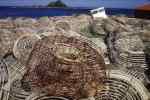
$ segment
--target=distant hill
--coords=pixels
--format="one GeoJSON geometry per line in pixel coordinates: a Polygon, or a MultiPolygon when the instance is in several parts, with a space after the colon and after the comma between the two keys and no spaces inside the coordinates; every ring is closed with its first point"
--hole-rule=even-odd
{"type": "Polygon", "coordinates": [[[46,6],[50,7],[67,7],[67,5],[60,0],[56,0],[58,1],[51,2],[46,6]]]}

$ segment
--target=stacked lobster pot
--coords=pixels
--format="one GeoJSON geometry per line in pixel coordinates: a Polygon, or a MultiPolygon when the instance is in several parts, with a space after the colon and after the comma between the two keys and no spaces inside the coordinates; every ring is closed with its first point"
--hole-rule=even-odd
{"type": "Polygon", "coordinates": [[[113,29],[115,30],[109,33],[108,32],[107,43],[111,62],[115,64],[122,70],[127,71],[125,72],[129,73],[139,79],[144,82],[146,78],[144,73],[147,68],[145,53],[144,52],[145,48],[143,43],[139,36],[136,34],[131,30],[125,30],[121,32],[119,30],[115,29],[113,29]]]}
{"type": "Polygon", "coordinates": [[[146,68],[147,67],[146,63],[145,56],[144,52],[140,51],[142,52],[134,52],[130,51],[128,52],[129,54],[129,60],[127,61],[131,62],[133,67],[139,67],[146,68]]]}
{"type": "Polygon", "coordinates": [[[3,98],[5,94],[8,94],[6,92],[8,91],[4,91],[5,84],[8,82],[8,78],[9,78],[7,66],[2,58],[1,60],[0,58],[0,99],[3,100],[2,98],[3,98]],[[4,92],[5,92],[5,93],[4,94],[4,92]]]}

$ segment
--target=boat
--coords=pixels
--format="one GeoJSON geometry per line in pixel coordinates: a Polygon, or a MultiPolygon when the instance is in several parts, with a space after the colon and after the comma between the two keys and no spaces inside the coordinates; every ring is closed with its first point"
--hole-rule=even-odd
{"type": "Polygon", "coordinates": [[[91,15],[92,13],[93,18],[100,18],[98,17],[104,18],[108,18],[107,14],[106,16],[105,8],[103,7],[99,7],[101,8],[98,8],[90,10],[91,15]]]}

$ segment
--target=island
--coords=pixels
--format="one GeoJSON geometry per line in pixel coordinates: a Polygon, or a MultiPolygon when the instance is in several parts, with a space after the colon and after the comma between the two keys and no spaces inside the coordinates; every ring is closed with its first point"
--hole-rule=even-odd
{"type": "Polygon", "coordinates": [[[67,7],[67,5],[60,0],[56,0],[58,1],[51,2],[46,6],[50,7],[67,7]]]}

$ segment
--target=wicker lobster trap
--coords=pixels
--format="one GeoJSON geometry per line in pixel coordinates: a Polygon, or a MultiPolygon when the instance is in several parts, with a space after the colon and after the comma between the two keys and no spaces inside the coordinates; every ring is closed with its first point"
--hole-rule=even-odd
{"type": "Polygon", "coordinates": [[[79,98],[91,96],[95,95],[97,89],[99,89],[103,87],[103,81],[105,77],[105,65],[99,49],[94,44],[90,42],[86,39],[82,37],[77,37],[61,35],[51,35],[49,36],[44,38],[38,41],[35,45],[35,46],[30,55],[26,67],[27,67],[27,71],[22,80],[23,83],[28,83],[31,88],[32,91],[37,92],[46,93],[49,95],[53,96],[57,96],[68,97],[75,100],[78,100],[79,98]]]}

